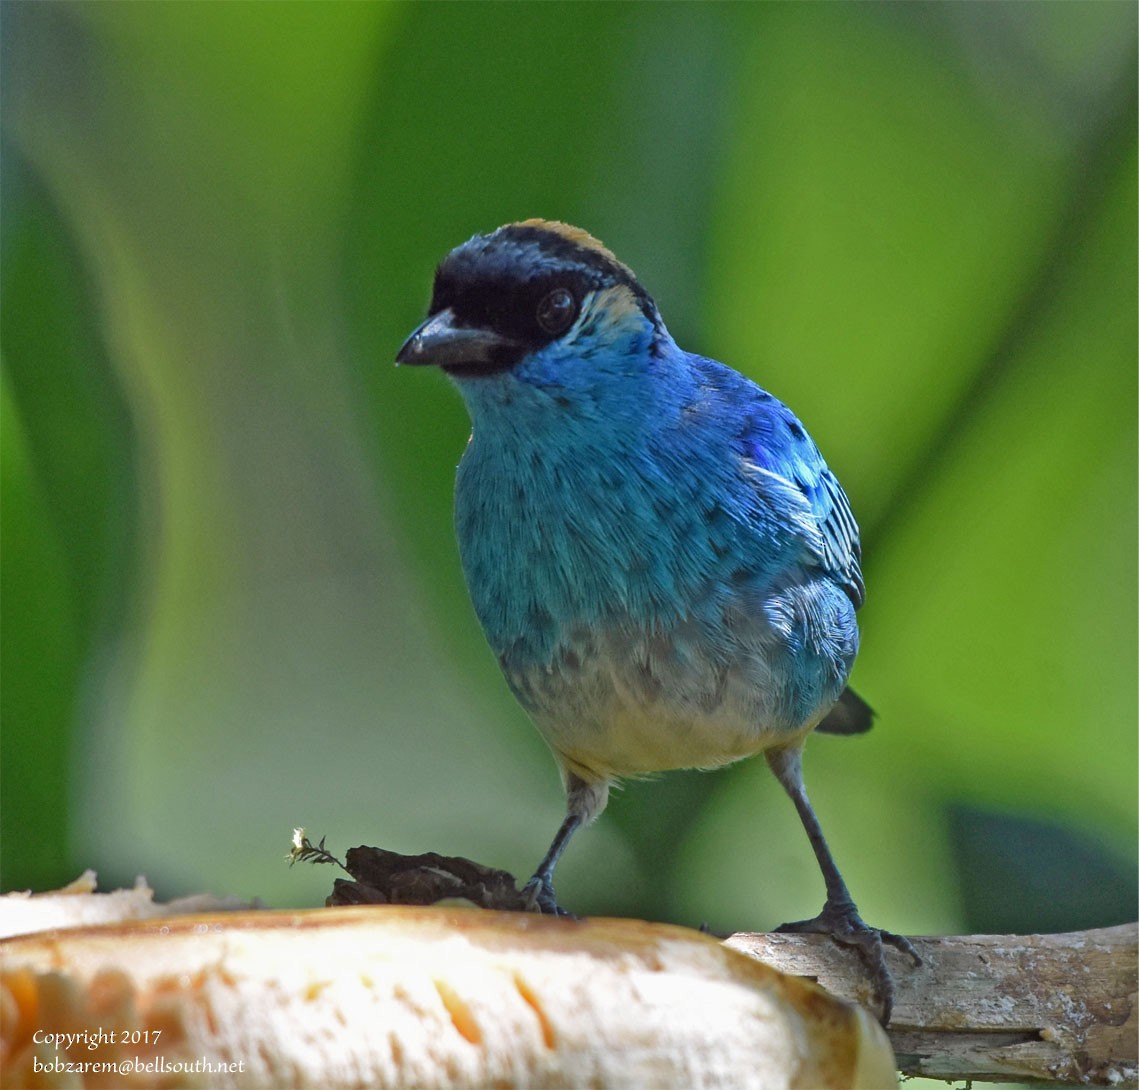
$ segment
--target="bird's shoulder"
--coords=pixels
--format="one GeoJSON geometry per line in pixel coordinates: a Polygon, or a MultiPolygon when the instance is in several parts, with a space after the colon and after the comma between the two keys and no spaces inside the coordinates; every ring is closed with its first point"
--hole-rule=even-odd
{"type": "Polygon", "coordinates": [[[864,600],[859,531],[846,493],[802,423],[788,406],[744,375],[715,360],[688,353],[688,365],[695,378],[687,411],[691,414],[712,414],[729,429],[733,451],[757,489],[773,491],[790,503],[798,505],[805,522],[816,532],[805,535],[820,565],[838,581],[857,608],[864,600]]]}

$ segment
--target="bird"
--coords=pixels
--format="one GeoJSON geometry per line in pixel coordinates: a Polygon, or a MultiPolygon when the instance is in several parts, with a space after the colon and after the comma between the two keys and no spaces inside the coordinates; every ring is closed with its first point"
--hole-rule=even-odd
{"type": "Polygon", "coordinates": [[[857,949],[871,973],[886,1024],[895,993],[884,944],[921,961],[909,939],[865,924],[831,853],[805,788],[801,756],[812,730],[849,735],[869,729],[874,713],[846,684],[860,643],[856,614],[865,597],[858,526],[843,488],[792,409],[738,371],[677,346],[653,299],[628,266],[585,230],[554,220],[526,219],[471,238],[452,250],[436,268],[427,316],[397,351],[396,364],[437,366],[453,381],[467,408],[472,430],[455,475],[454,518],[461,563],[474,610],[509,687],[553,752],[566,790],[566,817],[525,889],[539,911],[563,915],[553,889],[554,868],[574,834],[604,811],[610,788],[625,778],[684,768],[712,769],[761,753],[797,810],[824,879],[827,899],[817,917],[783,925],[784,931],[826,934],[857,949]]]}

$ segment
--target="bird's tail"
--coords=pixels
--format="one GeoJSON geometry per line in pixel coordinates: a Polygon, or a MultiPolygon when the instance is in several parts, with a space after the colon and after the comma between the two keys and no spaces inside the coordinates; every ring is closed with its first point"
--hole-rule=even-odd
{"type": "Polygon", "coordinates": [[[859,734],[868,731],[873,724],[874,713],[872,708],[850,688],[845,688],[837,702],[815,729],[819,732],[843,735],[859,734]]]}

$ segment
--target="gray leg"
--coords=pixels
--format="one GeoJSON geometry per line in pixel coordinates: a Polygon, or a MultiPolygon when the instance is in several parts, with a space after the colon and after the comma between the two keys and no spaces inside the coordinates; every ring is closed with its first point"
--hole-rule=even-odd
{"type": "Polygon", "coordinates": [[[590,822],[605,806],[608,794],[608,783],[604,781],[597,783],[588,783],[573,773],[565,772],[564,777],[567,796],[567,813],[548,851],[524,889],[542,913],[565,916],[572,915],[557,903],[553,885],[553,873],[556,865],[572,836],[581,826],[590,822]]]}
{"type": "Polygon", "coordinates": [[[573,834],[581,826],[581,818],[575,814],[568,814],[562,823],[548,851],[524,889],[532,898],[534,903],[543,914],[562,915],[571,915],[557,903],[553,885],[553,872],[557,862],[573,834]]]}
{"type": "Polygon", "coordinates": [[[823,875],[827,897],[822,911],[816,918],[782,925],[778,930],[786,932],[803,932],[828,934],[841,943],[856,947],[871,973],[883,1007],[881,1019],[883,1025],[888,1023],[892,1011],[894,991],[893,981],[886,964],[883,943],[891,945],[911,956],[917,965],[922,961],[908,938],[868,926],[861,918],[826,842],[804,787],[801,763],[801,746],[768,750],[766,757],[770,768],[794,803],[823,875]]]}

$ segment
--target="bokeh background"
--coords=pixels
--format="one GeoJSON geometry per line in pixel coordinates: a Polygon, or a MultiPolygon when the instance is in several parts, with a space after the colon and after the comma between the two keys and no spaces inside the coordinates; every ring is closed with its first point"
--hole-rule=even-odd
{"type": "MultiPolygon", "coordinates": [[[[805,770],[825,830],[866,918],[903,933],[1063,930],[1136,918],[1136,5],[1127,2],[947,4],[46,4],[7,0],[2,21],[3,588],[2,879],[5,888],[55,886],[91,865],[110,886],[145,874],[163,897],[206,889],[291,906],[321,903],[333,873],[284,861],[295,824],[339,851],[357,843],[459,854],[527,876],[563,815],[555,765],[504,685],[467,602],[450,521],[453,474],[469,425],[444,375],[393,368],[394,352],[425,311],[434,263],[470,235],[528,215],[569,220],[598,235],[641,275],[681,344],[732,363],[795,407],[845,484],[862,526],[868,594],[855,684],[880,713],[869,736],[811,740],[805,770]]],[[[822,883],[792,809],[759,760],[714,773],[677,773],[624,787],[559,868],[559,894],[574,909],[759,930],[818,911],[822,883]]]]}

